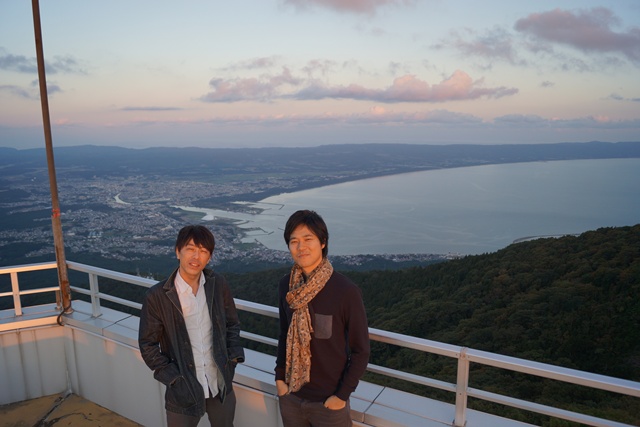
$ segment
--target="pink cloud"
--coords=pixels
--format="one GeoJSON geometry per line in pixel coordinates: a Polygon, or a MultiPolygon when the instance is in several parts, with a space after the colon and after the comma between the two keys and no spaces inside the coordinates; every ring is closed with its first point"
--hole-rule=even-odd
{"type": "Polygon", "coordinates": [[[558,9],[547,12],[532,14],[525,18],[518,20],[515,25],[516,30],[527,34],[533,37],[544,41],[558,43],[573,47],[584,52],[621,53],[634,62],[640,61],[640,28],[634,27],[625,32],[616,32],[611,28],[619,24],[619,21],[608,8],[595,8],[575,12],[558,9]]]}
{"type": "Polygon", "coordinates": [[[224,102],[257,101],[266,102],[277,97],[281,87],[288,85],[298,85],[301,81],[292,75],[289,69],[285,67],[281,74],[273,76],[264,76],[261,78],[244,78],[230,79],[214,78],[210,80],[209,84],[213,90],[200,98],[203,102],[224,102]]]}
{"type": "Polygon", "coordinates": [[[481,98],[499,98],[516,94],[519,90],[515,88],[498,87],[488,88],[483,86],[483,79],[474,81],[467,73],[459,70],[441,82],[433,85],[410,74],[396,78],[390,86],[384,89],[371,89],[358,84],[331,86],[314,79],[304,80],[294,76],[288,68],[283,68],[282,74],[274,76],[265,75],[259,78],[230,79],[214,78],[209,82],[213,90],[199,99],[213,103],[248,101],[270,102],[275,99],[310,100],[333,99],[348,99],[389,103],[411,102],[416,103],[431,103],[458,100],[471,100],[481,98]]]}
{"type": "Polygon", "coordinates": [[[476,99],[481,97],[496,98],[512,95],[519,91],[515,88],[498,87],[494,88],[482,88],[482,80],[474,82],[468,74],[459,70],[451,76],[440,83],[432,85],[409,74],[395,79],[390,87],[381,90],[368,88],[355,84],[344,86],[329,87],[316,84],[307,87],[295,94],[291,95],[292,98],[305,100],[330,98],[343,99],[365,100],[388,103],[409,102],[443,102],[455,100],[476,99]]]}
{"type": "Polygon", "coordinates": [[[236,102],[246,100],[260,100],[270,97],[269,87],[255,78],[235,79],[225,80],[221,78],[214,78],[208,83],[213,90],[200,98],[204,101],[211,102],[236,102]]]}

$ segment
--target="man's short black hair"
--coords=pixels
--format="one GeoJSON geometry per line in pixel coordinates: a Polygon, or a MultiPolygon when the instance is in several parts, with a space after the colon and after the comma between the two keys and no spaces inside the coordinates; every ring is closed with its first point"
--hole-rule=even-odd
{"type": "Polygon", "coordinates": [[[215,239],[213,234],[207,227],[200,225],[189,225],[184,227],[179,231],[175,247],[179,251],[189,243],[193,239],[194,245],[201,246],[206,249],[207,249],[212,255],[215,247],[215,239]]]}
{"type": "Polygon", "coordinates": [[[307,226],[312,233],[319,239],[321,244],[325,244],[322,251],[323,257],[327,258],[328,250],[328,243],[329,235],[327,227],[324,221],[320,215],[314,211],[310,210],[299,210],[292,214],[287,221],[284,231],[284,239],[288,247],[290,238],[290,237],[294,230],[301,225],[307,226]]]}

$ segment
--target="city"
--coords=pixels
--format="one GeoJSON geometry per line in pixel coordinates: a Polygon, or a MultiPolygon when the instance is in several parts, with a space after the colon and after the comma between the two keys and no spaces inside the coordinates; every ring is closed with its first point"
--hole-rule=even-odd
{"type": "MultiPolygon", "coordinates": [[[[214,264],[237,260],[248,260],[253,263],[265,263],[275,265],[286,265],[289,261],[289,255],[284,246],[282,251],[269,249],[257,242],[244,244],[242,240],[247,230],[240,230],[231,219],[217,218],[211,221],[202,221],[202,214],[180,210],[177,205],[197,206],[202,200],[233,199],[251,192],[289,189],[294,188],[293,182],[283,179],[271,179],[255,181],[211,183],[164,177],[127,176],[91,177],[65,176],[59,183],[59,192],[65,249],[70,254],[95,254],[103,258],[124,261],[139,261],[148,258],[170,256],[173,251],[172,245],[177,232],[185,223],[202,222],[213,229],[217,239],[213,260],[214,264]]],[[[54,257],[50,219],[51,202],[48,185],[41,176],[20,175],[11,177],[11,189],[0,193],[11,192],[12,196],[1,199],[0,209],[7,217],[16,218],[20,223],[5,221],[0,230],[0,247],[7,247],[17,243],[28,244],[31,249],[24,254],[24,258],[54,257]]],[[[390,254],[376,257],[395,263],[418,263],[440,261],[456,255],[423,254],[401,255],[390,254]]],[[[255,205],[223,202],[215,207],[255,213],[255,205]]],[[[372,257],[365,254],[339,257],[342,264],[356,266],[372,257]]],[[[0,262],[7,258],[8,252],[2,251],[0,262]]]]}

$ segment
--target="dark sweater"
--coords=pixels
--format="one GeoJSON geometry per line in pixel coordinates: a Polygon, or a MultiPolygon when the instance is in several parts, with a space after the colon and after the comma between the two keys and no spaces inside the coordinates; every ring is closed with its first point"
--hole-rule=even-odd
{"type": "MultiPolygon", "coordinates": [[[[294,394],[298,397],[312,401],[323,401],[333,394],[346,401],[356,388],[360,378],[365,372],[368,362],[370,351],[367,319],[360,289],[356,285],[343,275],[334,271],[327,283],[308,305],[314,331],[311,340],[311,366],[310,381],[294,394]]],[[[290,275],[286,275],[279,283],[279,302],[280,326],[277,361],[275,371],[277,380],[285,380],[286,354],[286,337],[293,313],[286,301],[290,275]]]]}

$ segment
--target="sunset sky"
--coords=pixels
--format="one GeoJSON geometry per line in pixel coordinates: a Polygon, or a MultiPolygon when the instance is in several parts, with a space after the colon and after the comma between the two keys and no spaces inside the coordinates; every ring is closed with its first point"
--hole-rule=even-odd
{"type": "MultiPolygon", "coordinates": [[[[90,144],[140,148],[162,146],[239,147],[285,147],[351,143],[486,144],[606,141],[640,141],[640,0],[489,1],[449,0],[256,0],[213,1],[111,0],[102,2],[82,0],[40,0],[40,6],[54,146],[90,144]]],[[[31,148],[44,147],[31,1],[0,1],[0,147],[31,148]]]]}

